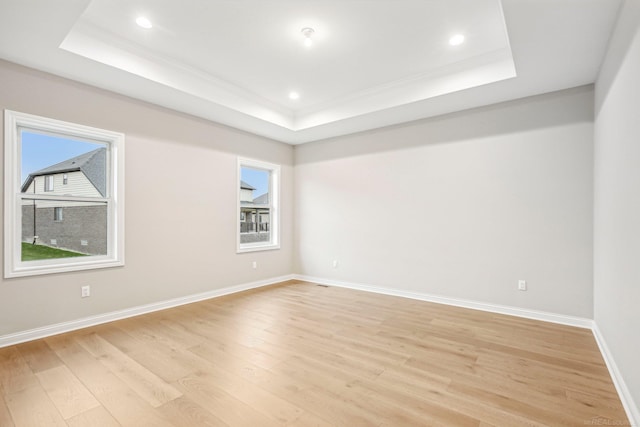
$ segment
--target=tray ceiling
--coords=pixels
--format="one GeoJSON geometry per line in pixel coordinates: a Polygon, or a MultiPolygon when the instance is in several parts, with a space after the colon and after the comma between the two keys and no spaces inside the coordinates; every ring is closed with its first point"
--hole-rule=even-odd
{"type": "Polygon", "coordinates": [[[0,57],[278,140],[294,144],[320,139],[594,82],[621,2],[612,0],[330,0],[267,1],[189,0],[71,0],[61,3],[48,0],[4,0],[0,6],[0,57]],[[135,20],[144,15],[153,28],[141,28],[135,20]],[[312,28],[311,46],[305,45],[304,28],[312,28]],[[454,46],[449,39],[462,34],[464,42],[454,46]],[[297,99],[290,99],[291,92],[299,94],[297,99]]]}

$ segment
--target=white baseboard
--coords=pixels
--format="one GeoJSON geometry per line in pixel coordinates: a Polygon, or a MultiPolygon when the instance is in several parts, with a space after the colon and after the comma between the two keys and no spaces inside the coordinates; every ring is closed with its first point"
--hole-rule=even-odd
{"type": "Polygon", "coordinates": [[[300,275],[294,275],[294,279],[298,280],[333,286],[365,291],[382,294],[455,306],[496,313],[509,315],[578,327],[591,329],[593,324],[593,320],[584,318],[552,313],[493,304],[461,299],[441,296],[418,292],[406,291],[368,285],[300,275]]]}
{"type": "Polygon", "coordinates": [[[149,304],[134,307],[79,319],[46,326],[6,335],[0,336],[0,348],[79,329],[152,312],[187,304],[231,294],[266,286],[294,279],[293,275],[282,276],[200,293],[149,304]]]}
{"type": "Polygon", "coordinates": [[[627,386],[619,370],[603,336],[595,321],[592,329],[597,343],[602,354],[612,379],[628,417],[631,426],[640,426],[640,411],[638,407],[635,403],[627,386]]]}

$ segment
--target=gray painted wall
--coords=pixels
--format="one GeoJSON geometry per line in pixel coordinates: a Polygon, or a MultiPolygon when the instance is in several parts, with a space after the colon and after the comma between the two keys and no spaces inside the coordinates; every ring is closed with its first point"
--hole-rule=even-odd
{"type": "Polygon", "coordinates": [[[640,31],[640,0],[626,1],[621,11],[616,31],[610,42],[609,51],[596,85],[595,153],[594,264],[595,320],[620,371],[635,405],[636,422],[640,422],[640,370],[638,366],[640,351],[640,31]]]}
{"type": "Polygon", "coordinates": [[[345,137],[295,147],[296,273],[305,275],[590,318],[593,314],[592,245],[593,86],[587,86],[345,137]],[[518,279],[527,279],[529,291],[516,290],[518,279]],[[338,268],[331,267],[334,259],[338,260],[338,268]]]}
{"type": "Polygon", "coordinates": [[[19,111],[126,133],[126,267],[0,280],[0,336],[11,333],[113,311],[288,274],[292,272],[292,178],[293,150],[291,146],[138,101],[6,62],[0,61],[0,108],[19,111]],[[281,250],[236,255],[237,189],[237,155],[281,164],[282,213],[281,250]],[[82,285],[92,285],[92,297],[80,299],[82,285]],[[259,264],[257,270],[251,267],[254,260],[259,264]]]}

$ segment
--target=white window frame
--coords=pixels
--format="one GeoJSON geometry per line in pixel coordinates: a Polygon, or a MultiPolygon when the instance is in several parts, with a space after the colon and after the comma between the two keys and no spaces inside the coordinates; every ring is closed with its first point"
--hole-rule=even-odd
{"type": "Polygon", "coordinates": [[[280,243],[280,165],[270,163],[253,159],[239,157],[237,163],[237,175],[236,184],[237,196],[236,200],[237,206],[236,225],[237,253],[241,253],[280,249],[280,243]],[[268,206],[271,217],[270,220],[270,241],[266,242],[242,243],[240,241],[241,232],[240,220],[238,220],[241,216],[241,167],[245,167],[262,170],[269,172],[270,179],[269,186],[269,202],[268,206]]]}
{"type": "Polygon", "coordinates": [[[120,266],[124,265],[124,134],[19,112],[5,110],[4,119],[5,165],[4,183],[4,277],[9,278],[120,266]],[[21,257],[22,225],[21,200],[30,198],[60,200],[60,196],[40,194],[36,196],[27,194],[21,192],[21,130],[25,130],[58,136],[102,143],[107,147],[107,166],[108,174],[106,198],[64,196],[64,199],[82,202],[107,202],[107,254],[22,262],[21,257]]]}

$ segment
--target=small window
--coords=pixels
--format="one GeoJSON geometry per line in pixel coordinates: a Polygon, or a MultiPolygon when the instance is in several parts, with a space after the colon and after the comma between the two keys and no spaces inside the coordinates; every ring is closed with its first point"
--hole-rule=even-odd
{"type": "Polygon", "coordinates": [[[124,265],[124,180],[124,134],[12,111],[5,110],[5,142],[4,171],[5,219],[4,236],[5,278],[116,266],[124,265]],[[74,176],[69,182],[69,174],[74,176]]]}
{"type": "Polygon", "coordinates": [[[47,192],[53,192],[54,190],[54,176],[52,175],[48,175],[44,176],[44,191],[47,192]]]}
{"type": "Polygon", "coordinates": [[[273,164],[255,160],[238,158],[238,204],[239,218],[237,236],[237,252],[243,252],[275,249],[279,248],[279,190],[280,166],[273,164]]]}

